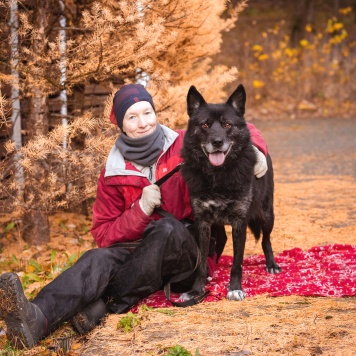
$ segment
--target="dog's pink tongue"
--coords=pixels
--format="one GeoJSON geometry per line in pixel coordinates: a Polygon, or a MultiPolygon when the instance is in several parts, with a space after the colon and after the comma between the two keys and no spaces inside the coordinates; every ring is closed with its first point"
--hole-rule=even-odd
{"type": "Polygon", "coordinates": [[[223,164],[225,159],[225,154],[222,152],[215,152],[213,153],[209,153],[209,160],[211,164],[215,166],[219,166],[223,164]]]}

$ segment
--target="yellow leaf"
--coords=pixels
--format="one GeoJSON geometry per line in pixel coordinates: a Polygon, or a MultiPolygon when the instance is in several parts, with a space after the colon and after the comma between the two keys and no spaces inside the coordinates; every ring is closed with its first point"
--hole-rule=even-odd
{"type": "Polygon", "coordinates": [[[311,31],[312,33],[312,26],[309,24],[308,23],[305,27],[306,32],[310,33],[311,31]]]}
{"type": "Polygon", "coordinates": [[[33,273],[36,269],[34,266],[30,265],[29,264],[26,268],[26,272],[29,273],[33,273]]]}
{"type": "Polygon", "coordinates": [[[260,61],[264,61],[268,59],[269,57],[269,55],[267,54],[260,54],[262,55],[258,56],[258,60],[260,61]]]}
{"type": "Polygon", "coordinates": [[[303,100],[297,105],[299,106],[297,106],[299,110],[313,111],[317,110],[317,109],[316,105],[312,103],[305,100],[303,100]]]}
{"type": "Polygon", "coordinates": [[[297,51],[295,49],[291,48],[286,48],[285,50],[285,54],[289,57],[294,57],[292,56],[296,55],[297,51]]]}
{"type": "Polygon", "coordinates": [[[341,14],[346,15],[352,11],[352,7],[350,6],[345,8],[340,8],[339,11],[341,14]]]}
{"type": "Polygon", "coordinates": [[[82,344],[78,343],[74,343],[71,345],[71,349],[73,350],[77,350],[81,348],[82,346],[82,344]]]}
{"type": "Polygon", "coordinates": [[[255,51],[262,51],[263,49],[264,48],[260,45],[255,45],[251,48],[255,51]]]}
{"type": "Polygon", "coordinates": [[[253,80],[253,87],[257,89],[262,87],[264,86],[264,82],[263,82],[259,80],[253,80]]]}
{"type": "Polygon", "coordinates": [[[7,338],[5,334],[4,335],[0,335],[0,348],[3,348],[4,346],[4,349],[7,342],[7,338]]]}
{"type": "Polygon", "coordinates": [[[307,47],[309,45],[309,41],[305,39],[301,39],[303,40],[299,40],[301,41],[299,42],[302,47],[307,47]]]}
{"type": "Polygon", "coordinates": [[[335,23],[333,27],[334,27],[334,30],[339,30],[343,28],[344,27],[343,23],[338,22],[336,23],[335,23]]]}

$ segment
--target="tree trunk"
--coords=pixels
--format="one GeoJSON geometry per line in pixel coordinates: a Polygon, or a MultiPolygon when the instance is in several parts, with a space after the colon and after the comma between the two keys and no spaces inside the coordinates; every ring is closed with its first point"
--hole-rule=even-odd
{"type": "MultiPolygon", "coordinates": [[[[68,108],[70,113],[74,116],[79,114],[80,115],[84,114],[85,108],[85,85],[77,85],[72,89],[74,89],[72,94],[69,98],[69,102],[71,103],[68,108]]],[[[79,135],[72,137],[71,143],[69,149],[74,151],[79,150],[85,150],[85,134],[79,135]]],[[[71,206],[68,211],[88,216],[90,208],[87,200],[85,200],[78,204],[79,205],[71,206]]],[[[85,189],[85,181],[84,176],[75,181],[73,184],[74,187],[79,190],[85,189]]],[[[69,166],[69,170],[71,169],[69,166]]]]}
{"type": "Polygon", "coordinates": [[[40,211],[30,210],[25,216],[23,220],[23,239],[31,245],[37,245],[47,243],[49,242],[50,238],[49,239],[50,233],[48,216],[45,211],[40,211]]]}
{"type": "MultiPolygon", "coordinates": [[[[20,101],[20,95],[19,82],[20,82],[18,70],[19,55],[18,20],[18,6],[17,2],[10,2],[10,19],[11,35],[10,39],[11,55],[11,66],[12,84],[11,88],[12,110],[12,114],[11,118],[13,128],[11,138],[15,142],[17,151],[22,147],[20,101]]],[[[22,167],[19,167],[15,174],[18,187],[18,198],[21,202],[23,198],[24,177],[22,167]]],[[[19,154],[15,154],[14,160],[17,162],[20,158],[19,154]]]]}
{"type": "Polygon", "coordinates": [[[314,0],[301,0],[299,1],[295,1],[291,2],[292,8],[292,14],[291,25],[292,23],[290,42],[293,47],[297,46],[300,40],[304,38],[305,32],[305,28],[306,24],[314,22],[314,0]]]}
{"type": "MultiPolygon", "coordinates": [[[[29,138],[32,139],[39,135],[46,135],[48,132],[48,114],[47,97],[40,86],[36,85],[36,81],[34,81],[29,90],[29,109],[28,124],[29,138]]],[[[23,221],[23,237],[26,242],[36,245],[45,243],[50,241],[48,213],[43,210],[36,210],[30,209],[30,211],[24,214],[23,221]]],[[[32,48],[35,52],[45,56],[47,51],[45,38],[48,25],[49,11],[50,1],[39,2],[34,15],[35,17],[34,22],[38,31],[39,35],[31,44],[32,48]]],[[[40,162],[37,162],[34,167],[33,174],[36,180],[40,181],[44,174],[48,174],[40,162]]],[[[24,197],[26,203],[29,197],[38,194],[30,185],[25,188],[24,197]]]]}
{"type": "MultiPolygon", "coordinates": [[[[50,241],[48,213],[43,210],[34,210],[32,209],[25,213],[23,220],[23,239],[31,245],[36,245],[46,243],[50,241]]],[[[28,125],[30,133],[30,138],[32,139],[36,136],[42,134],[44,135],[48,133],[48,120],[47,97],[42,93],[40,88],[38,88],[29,102],[29,110],[28,125]]],[[[46,171],[43,166],[38,161],[34,167],[33,174],[36,178],[39,182],[46,171]]],[[[34,191],[32,186],[25,186],[24,199],[26,203],[29,196],[38,194],[38,192],[34,191]]]]}

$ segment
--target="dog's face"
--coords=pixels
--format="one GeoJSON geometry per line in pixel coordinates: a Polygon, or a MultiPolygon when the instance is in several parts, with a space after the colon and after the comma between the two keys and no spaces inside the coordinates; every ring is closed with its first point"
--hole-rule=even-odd
{"type": "Polygon", "coordinates": [[[211,165],[217,167],[222,166],[231,155],[238,154],[244,146],[248,143],[249,135],[243,116],[245,111],[246,94],[243,86],[239,85],[238,87],[230,97],[225,104],[208,104],[194,86],[191,87],[187,96],[187,103],[189,118],[187,134],[189,135],[190,144],[190,148],[194,147],[195,151],[191,153],[197,158],[203,153],[202,157],[198,159],[208,159],[211,165]]]}

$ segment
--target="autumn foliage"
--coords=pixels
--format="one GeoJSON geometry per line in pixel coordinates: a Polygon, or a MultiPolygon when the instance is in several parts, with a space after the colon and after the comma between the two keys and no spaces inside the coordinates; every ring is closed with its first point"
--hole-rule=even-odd
{"type": "MultiPolygon", "coordinates": [[[[226,43],[236,46],[235,51],[239,54],[233,62],[239,67],[239,80],[243,82],[249,96],[250,107],[257,107],[260,111],[285,118],[293,118],[306,112],[309,116],[312,112],[319,117],[338,116],[356,111],[353,98],[355,94],[354,77],[356,66],[355,56],[356,50],[354,16],[352,7],[340,7],[334,15],[327,12],[317,12],[321,2],[314,2],[315,10],[314,20],[308,20],[301,30],[297,41],[293,41],[291,30],[293,23],[291,9],[281,9],[279,15],[267,20],[269,15],[263,15],[262,10],[259,16],[245,15],[241,27],[240,38],[235,40],[231,32],[225,36],[226,43]],[[256,24],[251,26],[251,22],[256,24]]],[[[231,63],[229,57],[226,63],[231,63]]],[[[289,4],[290,7],[298,5],[289,4]]]]}
{"type": "MultiPolygon", "coordinates": [[[[33,9],[19,8],[18,35],[19,43],[18,64],[20,99],[22,104],[24,145],[19,149],[11,139],[4,143],[5,157],[0,163],[0,210],[9,220],[18,223],[28,212],[45,214],[64,209],[72,210],[80,204],[94,198],[98,174],[103,167],[108,153],[119,131],[108,119],[113,94],[123,83],[136,82],[148,83],[148,90],[153,95],[160,122],[173,128],[186,126],[186,92],[194,84],[209,102],[220,101],[242,81],[248,93],[248,116],[251,110],[291,118],[300,112],[314,112],[321,116],[332,115],[338,107],[347,111],[353,107],[355,56],[356,47],[349,30],[353,15],[351,7],[340,8],[335,16],[325,16],[321,20],[306,23],[298,40],[292,40],[289,22],[284,19],[264,24],[268,6],[261,2],[261,26],[250,26],[260,18],[250,15],[258,8],[251,3],[244,13],[243,22],[237,21],[238,14],[247,6],[246,2],[215,0],[201,1],[165,0],[119,1],[109,0],[98,2],[65,0],[63,10],[57,0],[46,1],[32,0],[33,9]],[[102,98],[101,106],[104,110],[83,107],[78,92],[93,84],[105,86],[109,94],[102,98]],[[68,95],[67,125],[49,125],[57,117],[48,110],[48,98],[58,96],[62,90],[68,95]],[[60,15],[66,18],[65,53],[61,52],[60,15]],[[24,187],[18,182],[17,175],[21,171],[24,177],[24,187]],[[65,67],[65,81],[60,77],[65,67]],[[36,104],[35,97],[39,100],[41,108],[36,104]]],[[[11,43],[9,15],[11,1],[2,0],[0,4],[4,26],[1,27],[0,100],[1,128],[7,127],[11,114],[11,97],[4,97],[4,88],[13,86],[11,43]]]]}
{"type": "MultiPolygon", "coordinates": [[[[10,140],[5,144],[6,156],[0,163],[1,190],[1,211],[18,220],[29,211],[49,213],[64,208],[72,208],[81,202],[95,196],[97,177],[105,162],[106,157],[118,133],[118,129],[112,125],[108,119],[113,93],[125,82],[148,80],[148,89],[154,98],[160,121],[174,128],[186,124],[186,94],[190,85],[195,84],[209,100],[219,100],[223,93],[224,86],[236,78],[238,69],[212,65],[212,56],[220,50],[222,32],[229,30],[235,25],[238,13],[246,6],[245,1],[226,17],[221,16],[226,9],[225,1],[201,0],[190,1],[188,6],[185,0],[135,1],[119,1],[108,0],[101,2],[85,2],[81,12],[74,17],[76,2],[66,1],[62,13],[56,1],[49,1],[38,10],[30,12],[19,10],[19,23],[18,34],[19,42],[18,65],[16,69],[20,75],[19,86],[22,100],[29,100],[28,114],[39,107],[33,104],[33,98],[40,95],[44,104],[41,113],[46,112],[47,97],[65,90],[69,97],[74,94],[77,88],[92,83],[102,83],[111,89],[112,94],[105,99],[105,109],[102,115],[93,115],[92,111],[69,112],[67,124],[55,127],[49,132],[41,122],[32,123],[26,128],[29,141],[20,149],[10,140]],[[65,54],[60,51],[61,38],[58,33],[57,13],[66,16],[68,21],[65,54]],[[16,173],[21,170],[24,176],[23,187],[16,178],[16,173]],[[65,68],[65,79],[62,83],[61,71],[65,68]],[[79,136],[82,145],[76,145],[79,136]]],[[[9,59],[0,74],[1,85],[13,84],[13,78],[9,73],[12,61],[9,46],[1,45],[2,56],[9,59]]],[[[5,124],[11,99],[6,99],[1,95],[1,120],[5,124]]],[[[9,2],[1,2],[2,9],[9,13],[9,2]]],[[[9,36],[9,29],[4,28],[1,36],[9,36]]]]}

